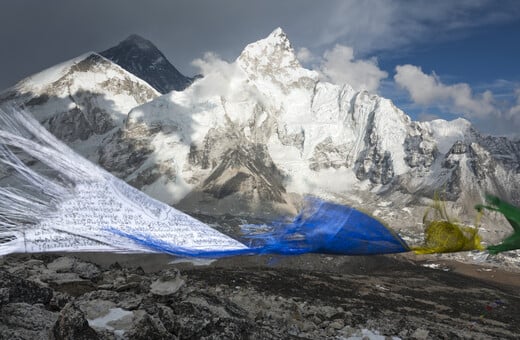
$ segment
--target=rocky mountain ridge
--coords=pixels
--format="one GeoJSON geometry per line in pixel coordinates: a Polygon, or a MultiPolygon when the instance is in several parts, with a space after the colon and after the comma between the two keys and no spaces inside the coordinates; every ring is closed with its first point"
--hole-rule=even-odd
{"type": "Polygon", "coordinates": [[[409,207],[426,206],[436,191],[452,202],[456,212],[470,220],[474,217],[473,204],[481,202],[484,192],[494,193],[516,204],[520,204],[520,142],[498,137],[480,135],[467,120],[415,122],[389,100],[366,92],[356,92],[348,84],[338,85],[322,81],[317,73],[301,67],[287,37],[281,29],[276,29],[266,38],[248,45],[233,63],[207,60],[207,72],[183,91],[174,91],[161,96],[146,83],[103,57],[94,54],[74,67],[87,70],[99,64],[124,74],[126,86],[112,78],[97,82],[86,82],[79,74],[98,79],[101,74],[85,72],[66,76],[54,70],[54,76],[40,77],[38,92],[22,82],[5,98],[23,103],[53,132],[69,143],[78,151],[114,174],[154,197],[192,212],[246,214],[264,212],[269,206],[276,210],[296,211],[301,195],[312,194],[359,206],[392,224],[408,219],[411,226],[420,222],[422,216],[411,213],[409,207]],[[105,84],[100,88],[90,89],[85,85],[73,85],[86,91],[103,93],[103,99],[114,103],[105,106],[98,96],[89,97],[81,115],[69,113],[70,99],[58,111],[45,96],[69,99],[70,85],[57,87],[57,78],[69,79],[75,84],[105,84]],[[96,122],[86,128],[81,119],[96,122]],[[121,90],[127,97],[119,99],[121,90]]]}
{"type": "MultiPolygon", "coordinates": [[[[301,67],[284,32],[278,28],[269,37],[247,46],[235,62],[228,65],[232,71],[218,68],[182,92],[173,92],[133,109],[121,131],[142,131],[141,137],[149,141],[148,158],[155,161],[137,169],[137,173],[161,166],[165,172],[176,173],[175,182],[159,175],[155,180],[168,187],[169,193],[158,193],[156,182],[143,182],[140,187],[151,195],[170,196],[172,205],[179,202],[187,192],[202,191],[209,186],[210,174],[222,164],[228,163],[233,150],[241,150],[242,163],[255,159],[259,144],[265,146],[262,159],[273,166],[261,174],[265,179],[275,168],[285,179],[276,185],[267,181],[262,184],[267,191],[295,192],[299,194],[346,194],[352,191],[369,191],[380,197],[402,191],[410,196],[432,197],[435,191],[445,192],[446,199],[469,205],[481,199],[484,192],[493,192],[513,202],[519,202],[518,143],[504,138],[480,135],[466,120],[421,122],[414,122],[389,100],[366,92],[356,92],[348,85],[335,85],[321,81],[317,73],[301,67]],[[214,89],[213,81],[228,78],[222,89],[214,89]]],[[[107,143],[102,151],[108,154],[124,141],[120,139],[107,143]]],[[[242,193],[252,197],[253,186],[232,191],[226,194],[242,193]]],[[[112,172],[121,166],[113,164],[112,172]]]]}
{"type": "Polygon", "coordinates": [[[134,107],[147,102],[159,96],[159,93],[148,84],[97,53],[90,52],[50,68],[23,80],[0,95],[0,102],[4,105],[22,106],[32,113],[34,117],[52,133],[84,156],[97,163],[98,159],[98,149],[104,138],[116,132],[123,123],[129,110],[134,107]]]}

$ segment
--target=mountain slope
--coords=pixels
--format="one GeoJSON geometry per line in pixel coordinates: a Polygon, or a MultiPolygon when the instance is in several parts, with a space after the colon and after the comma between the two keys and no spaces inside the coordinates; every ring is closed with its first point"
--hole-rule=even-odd
{"type": "MultiPolygon", "coordinates": [[[[356,92],[349,84],[338,85],[321,81],[317,73],[300,66],[286,34],[277,28],[266,38],[248,45],[233,63],[209,60],[206,74],[182,91],[174,91],[161,96],[147,83],[97,54],[88,54],[27,79],[3,95],[3,99],[26,105],[45,126],[77,150],[127,182],[164,202],[177,205],[186,211],[241,214],[266,213],[270,208],[296,210],[301,195],[312,194],[359,207],[383,219],[392,226],[416,228],[422,222],[422,207],[429,204],[435,192],[440,192],[449,202],[450,207],[466,222],[474,222],[474,203],[480,203],[486,191],[520,205],[520,144],[509,139],[481,135],[467,120],[415,122],[389,100],[366,92],[356,92]]],[[[508,230],[495,231],[488,231],[496,240],[508,230]]]]}
{"type": "Polygon", "coordinates": [[[129,72],[146,81],[159,92],[163,94],[167,93],[173,90],[180,91],[184,89],[192,83],[193,79],[182,75],[166,58],[159,49],[149,41],[135,34],[130,36],[115,46],[100,53],[101,55],[114,62],[129,72]]]}
{"type": "MultiPolygon", "coordinates": [[[[228,214],[266,217],[279,216],[281,211],[293,213],[300,207],[302,196],[311,194],[359,208],[383,220],[413,244],[421,241],[423,213],[437,192],[447,199],[448,210],[462,222],[475,223],[474,203],[481,203],[486,191],[520,206],[520,142],[479,134],[467,120],[415,122],[389,100],[366,92],[357,92],[347,84],[338,85],[322,81],[316,72],[301,67],[286,35],[281,29],[276,29],[266,38],[248,45],[234,62],[206,59],[205,74],[182,91],[172,91],[162,96],[146,82],[98,54],[90,53],[54,67],[24,80],[0,96],[0,101],[26,106],[46,127],[80,153],[130,184],[155,198],[188,212],[210,215],[228,214]]],[[[488,244],[501,240],[511,231],[507,223],[495,216],[484,216],[480,232],[488,244]]],[[[509,259],[515,264],[514,252],[509,259]]]]}
{"type": "MultiPolygon", "coordinates": [[[[435,191],[445,192],[445,197],[469,207],[487,191],[497,193],[516,203],[519,199],[518,145],[508,140],[480,135],[466,120],[421,122],[414,122],[389,100],[366,92],[356,92],[348,84],[336,85],[321,81],[317,73],[301,67],[284,32],[278,28],[266,38],[247,46],[236,61],[224,67],[217,67],[182,92],[169,93],[132,110],[118,136],[102,147],[108,163],[104,165],[111,171],[125,170],[124,177],[138,186],[151,195],[175,204],[193,192],[221,192],[223,187],[222,164],[230,164],[229,155],[240,154],[243,164],[254,163],[258,150],[247,145],[265,145],[265,161],[273,166],[250,169],[258,177],[267,179],[278,172],[283,181],[240,181],[240,185],[232,186],[252,201],[269,201],[252,193],[256,190],[273,192],[272,183],[276,183],[277,192],[355,197],[354,192],[362,201],[372,194],[377,199],[401,197],[394,203],[404,207],[417,201],[417,197],[432,197],[435,191]],[[135,145],[145,140],[147,145],[138,152],[142,161],[138,167],[131,167],[113,160],[122,154],[119,145],[135,145]]],[[[285,193],[282,201],[289,202],[285,193]]]]}
{"type": "Polygon", "coordinates": [[[2,94],[1,102],[24,106],[32,113],[34,117],[56,136],[70,145],[83,155],[96,162],[98,157],[98,148],[102,143],[102,139],[115,132],[117,127],[121,126],[126,118],[127,113],[134,107],[149,101],[156,97],[160,94],[146,83],[107,59],[95,53],[88,53],[36,74],[23,80],[2,94]]]}

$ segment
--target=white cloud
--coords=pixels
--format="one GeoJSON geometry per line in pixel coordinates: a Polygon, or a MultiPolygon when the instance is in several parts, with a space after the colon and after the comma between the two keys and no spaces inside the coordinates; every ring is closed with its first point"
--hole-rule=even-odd
{"type": "Polygon", "coordinates": [[[219,57],[216,53],[210,52],[206,52],[202,58],[198,58],[192,61],[192,65],[198,68],[202,74],[206,76],[211,74],[218,73],[231,74],[235,72],[235,65],[224,60],[219,57]]]}
{"type": "Polygon", "coordinates": [[[451,85],[444,85],[434,73],[430,75],[424,73],[421,68],[413,65],[402,65],[396,67],[396,72],[394,79],[397,84],[408,91],[412,100],[416,103],[424,106],[431,105],[449,107],[453,112],[462,114],[469,118],[472,117],[480,118],[497,113],[497,109],[494,106],[494,99],[491,91],[486,91],[479,95],[474,95],[470,86],[465,83],[459,83],[451,85]]]}
{"type": "MultiPolygon", "coordinates": [[[[396,84],[406,90],[414,103],[426,109],[433,108],[445,113],[460,114],[469,119],[481,131],[494,134],[519,135],[520,127],[520,88],[514,89],[516,102],[508,101],[498,101],[490,90],[486,90],[480,93],[474,93],[469,84],[461,83],[447,85],[442,83],[438,76],[434,74],[425,74],[420,67],[412,65],[396,66],[396,73],[394,77],[396,84]]],[[[422,118],[428,118],[424,114],[422,118]]]]}
{"type": "Polygon", "coordinates": [[[387,72],[380,70],[375,59],[361,60],[354,60],[354,53],[353,48],[337,44],[332,50],[327,50],[324,54],[319,70],[324,79],[336,84],[349,84],[356,90],[366,90],[370,92],[375,92],[379,87],[381,80],[388,77],[387,72]]]}
{"type": "Polygon", "coordinates": [[[515,105],[508,109],[506,114],[507,118],[515,123],[515,125],[520,127],[520,88],[517,88],[515,92],[516,97],[516,101],[515,105]]]}
{"type": "Polygon", "coordinates": [[[422,112],[420,113],[419,113],[417,118],[419,122],[420,121],[429,121],[439,119],[441,119],[441,117],[435,114],[423,112],[422,112]]]}
{"type": "Polygon", "coordinates": [[[301,62],[301,63],[306,64],[313,62],[316,60],[316,56],[307,48],[305,47],[301,47],[303,48],[299,48],[296,54],[297,59],[301,62]]]}
{"type": "Polygon", "coordinates": [[[203,77],[203,78],[196,82],[195,87],[198,96],[214,96],[212,95],[226,96],[237,91],[237,87],[243,86],[243,82],[246,78],[243,72],[236,63],[230,63],[222,59],[216,54],[212,52],[206,52],[202,58],[199,58],[192,61],[192,65],[198,68],[203,77]]]}

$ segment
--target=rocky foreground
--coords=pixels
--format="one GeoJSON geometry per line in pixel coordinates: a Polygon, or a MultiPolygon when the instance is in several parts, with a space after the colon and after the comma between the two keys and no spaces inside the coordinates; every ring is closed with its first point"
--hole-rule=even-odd
{"type": "MultiPolygon", "coordinates": [[[[252,257],[223,260],[201,267],[183,263],[170,264],[171,258],[161,255],[78,254],[76,258],[70,255],[16,255],[0,257],[0,339],[313,339],[384,338],[453,339],[519,338],[520,330],[520,298],[514,285],[519,276],[502,274],[510,278],[510,283],[487,281],[447,271],[427,268],[407,261],[400,257],[335,257],[315,255],[288,258],[252,257]]],[[[484,267],[482,272],[492,272],[484,267]]]]}

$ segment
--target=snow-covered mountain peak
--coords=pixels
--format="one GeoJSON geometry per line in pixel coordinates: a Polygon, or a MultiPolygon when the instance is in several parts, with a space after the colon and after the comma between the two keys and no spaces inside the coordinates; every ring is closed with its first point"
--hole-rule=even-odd
{"type": "Polygon", "coordinates": [[[260,71],[271,71],[283,69],[301,69],[301,65],[297,59],[293,48],[287,36],[281,28],[276,28],[270,35],[263,39],[257,41],[246,46],[239,57],[238,60],[242,67],[249,73],[256,73],[260,71]]]}
{"type": "Polygon", "coordinates": [[[68,73],[74,65],[81,63],[89,57],[97,54],[94,52],[87,52],[75,58],[71,59],[50,67],[26,78],[17,83],[11,90],[25,93],[30,92],[33,94],[38,95],[46,90],[48,85],[57,81],[68,73]]]}
{"type": "MultiPolygon", "coordinates": [[[[272,46],[276,46],[283,50],[289,51],[293,52],[293,49],[289,40],[285,32],[279,27],[278,27],[265,38],[257,42],[256,43],[257,45],[272,46]]],[[[254,43],[250,45],[254,45],[255,43],[254,43]]]]}
{"type": "Polygon", "coordinates": [[[251,80],[255,82],[260,89],[266,86],[265,82],[277,83],[282,89],[284,93],[287,93],[288,87],[300,87],[313,88],[318,79],[318,72],[305,69],[301,66],[297,58],[289,40],[281,28],[277,28],[267,37],[251,44],[247,45],[237,60],[238,65],[246,72],[251,80]]]}
{"type": "MultiPolygon", "coordinates": [[[[57,98],[66,98],[80,92],[86,92],[99,95],[107,95],[111,93],[121,95],[135,92],[140,98],[139,102],[145,102],[160,95],[149,84],[125,70],[115,63],[95,52],[89,52],[82,55],[49,68],[22,80],[7,92],[15,92],[30,99],[26,104],[32,106],[57,98]],[[34,97],[45,96],[46,100],[41,99],[39,103],[34,97]]],[[[120,112],[127,114],[128,108],[120,112]]],[[[106,104],[116,107],[116,103],[106,104]]],[[[52,111],[47,114],[52,116],[52,111]]]]}
{"type": "MultiPolygon", "coordinates": [[[[154,197],[170,204],[182,204],[187,210],[208,211],[247,211],[237,207],[236,202],[263,209],[266,203],[291,204],[295,194],[313,194],[325,197],[360,197],[352,200],[368,206],[383,199],[391,201],[394,208],[417,203],[439,191],[445,192],[448,199],[464,204],[469,213],[485,192],[497,193],[512,202],[520,202],[520,143],[490,136],[481,136],[467,120],[415,122],[389,100],[365,91],[357,92],[349,84],[338,85],[319,80],[317,73],[301,66],[285,33],[277,28],[267,37],[248,45],[234,62],[229,63],[210,55],[200,62],[204,76],[182,91],[173,91],[161,96],[148,85],[155,81],[156,86],[171,84],[168,69],[173,70],[160,51],[138,36],[131,36],[117,46],[102,53],[108,60],[96,54],[90,54],[38,74],[21,83],[18,93],[27,93],[20,99],[47,128],[82,154],[97,162],[112,173],[154,197]]],[[[392,217],[396,209],[382,211],[380,217],[392,217]]]]}
{"type": "Polygon", "coordinates": [[[36,119],[58,138],[66,142],[84,156],[96,161],[98,157],[97,150],[99,146],[100,140],[115,132],[116,128],[122,125],[128,112],[134,107],[145,103],[157,97],[159,93],[146,82],[127,71],[115,63],[94,52],[90,52],[81,56],[52,67],[21,81],[2,95],[2,101],[14,106],[23,105],[31,112],[36,119]]]}

